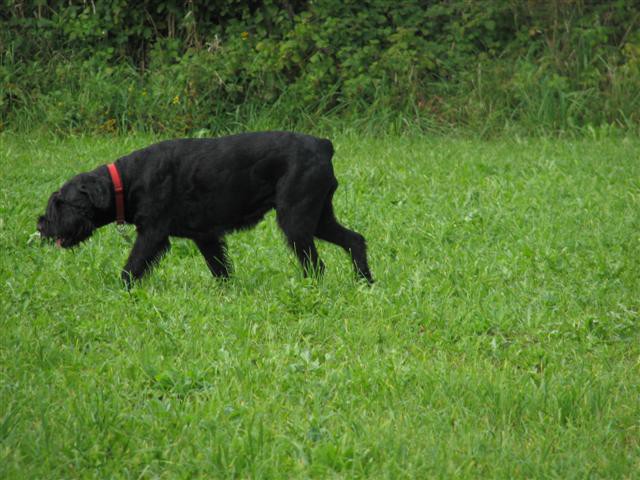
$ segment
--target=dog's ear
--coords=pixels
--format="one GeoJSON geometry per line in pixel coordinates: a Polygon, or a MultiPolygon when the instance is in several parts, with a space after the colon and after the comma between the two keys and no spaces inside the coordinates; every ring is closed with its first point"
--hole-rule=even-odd
{"type": "Polygon", "coordinates": [[[83,181],[80,187],[80,190],[87,195],[92,205],[98,209],[105,209],[109,206],[110,196],[110,185],[109,181],[96,175],[88,175],[83,181]]]}

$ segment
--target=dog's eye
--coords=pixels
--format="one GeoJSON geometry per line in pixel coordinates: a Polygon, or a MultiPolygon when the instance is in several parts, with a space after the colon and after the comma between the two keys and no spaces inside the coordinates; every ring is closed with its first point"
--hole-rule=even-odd
{"type": "Polygon", "coordinates": [[[67,198],[64,202],[65,207],[69,207],[76,210],[82,211],[86,211],[87,209],[87,201],[83,198],[85,197],[80,197],[76,196],[75,198],[71,199],[67,198]]]}
{"type": "Polygon", "coordinates": [[[59,208],[63,206],[66,207],[70,207],[76,209],[82,209],[83,205],[79,203],[71,201],[68,200],[70,199],[64,199],[61,197],[55,197],[54,200],[55,205],[59,208]]]}

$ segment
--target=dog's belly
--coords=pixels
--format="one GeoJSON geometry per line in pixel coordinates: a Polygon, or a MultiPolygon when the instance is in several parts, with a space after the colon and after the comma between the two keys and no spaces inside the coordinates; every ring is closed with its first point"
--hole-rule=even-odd
{"type": "Polygon", "coordinates": [[[171,235],[186,237],[215,236],[219,237],[228,232],[251,228],[261,221],[267,213],[275,207],[275,194],[271,187],[260,189],[250,195],[243,195],[236,192],[232,195],[222,193],[207,195],[201,198],[186,200],[181,210],[187,214],[174,217],[171,228],[171,235]]]}

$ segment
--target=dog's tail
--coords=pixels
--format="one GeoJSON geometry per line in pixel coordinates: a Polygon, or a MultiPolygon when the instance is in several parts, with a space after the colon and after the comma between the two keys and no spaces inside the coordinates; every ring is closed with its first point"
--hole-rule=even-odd
{"type": "Polygon", "coordinates": [[[319,139],[319,150],[322,155],[327,157],[330,161],[334,153],[334,149],[333,145],[331,141],[327,139],[319,139]]]}

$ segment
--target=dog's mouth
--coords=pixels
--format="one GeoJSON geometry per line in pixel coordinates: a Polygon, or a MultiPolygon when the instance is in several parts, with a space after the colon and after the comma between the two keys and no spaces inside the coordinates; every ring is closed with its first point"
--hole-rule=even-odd
{"type": "Polygon", "coordinates": [[[56,247],[61,248],[68,248],[73,247],[81,243],[82,240],[73,239],[65,237],[58,237],[56,238],[55,239],[55,243],[56,247]]]}
{"type": "Polygon", "coordinates": [[[39,233],[39,238],[40,236],[41,243],[50,244],[54,244],[58,248],[69,248],[75,246],[81,242],[69,238],[63,237],[46,236],[39,233]]]}
{"type": "Polygon", "coordinates": [[[41,242],[41,243],[50,245],[55,244],[56,247],[61,248],[66,247],[68,243],[67,244],[67,240],[61,237],[48,237],[41,235],[40,234],[41,242]]]}
{"type": "Polygon", "coordinates": [[[82,224],[76,227],[74,231],[70,231],[73,229],[65,229],[69,231],[54,230],[51,226],[42,216],[37,225],[37,231],[43,243],[55,244],[59,248],[70,248],[78,245],[91,236],[92,230],[90,224],[82,224]]]}

